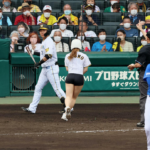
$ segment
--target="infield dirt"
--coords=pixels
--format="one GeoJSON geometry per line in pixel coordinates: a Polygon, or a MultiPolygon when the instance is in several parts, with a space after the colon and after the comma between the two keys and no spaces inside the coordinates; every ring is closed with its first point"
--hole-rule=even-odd
{"type": "Polygon", "coordinates": [[[39,105],[36,114],[30,114],[22,111],[21,108],[23,106],[28,107],[28,105],[1,105],[0,110],[0,150],[65,150],[146,150],[146,138],[145,133],[143,128],[137,128],[136,123],[140,121],[139,106],[140,105],[134,104],[77,104],[71,118],[68,122],[61,120],[61,115],[57,112],[62,109],[62,105],[39,105]]]}

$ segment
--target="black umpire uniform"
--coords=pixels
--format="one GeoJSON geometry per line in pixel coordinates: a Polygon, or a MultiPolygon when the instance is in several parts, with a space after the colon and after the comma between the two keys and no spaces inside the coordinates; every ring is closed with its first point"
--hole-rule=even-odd
{"type": "MultiPolygon", "coordinates": [[[[140,64],[142,66],[139,69],[139,82],[140,98],[140,107],[141,117],[141,121],[138,123],[137,124],[138,127],[144,127],[144,119],[145,105],[147,96],[147,92],[148,88],[147,81],[146,83],[143,79],[146,68],[149,63],[150,65],[150,43],[148,44],[142,48],[141,49],[138,54],[138,56],[135,62],[140,64]]],[[[150,32],[147,35],[149,39],[150,36],[150,32]]]]}

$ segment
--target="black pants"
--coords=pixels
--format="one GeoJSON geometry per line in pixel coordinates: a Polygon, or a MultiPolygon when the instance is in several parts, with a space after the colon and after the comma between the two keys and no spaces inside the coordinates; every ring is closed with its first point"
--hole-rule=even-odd
{"type": "Polygon", "coordinates": [[[139,100],[140,106],[141,118],[141,122],[144,123],[144,116],[145,110],[145,106],[147,95],[148,86],[147,81],[146,83],[143,79],[145,71],[146,70],[142,70],[141,72],[140,70],[139,79],[139,83],[140,97],[140,102],[139,100]]]}
{"type": "Polygon", "coordinates": [[[72,84],[76,86],[82,86],[84,84],[84,80],[83,75],[77,74],[71,74],[73,73],[67,75],[65,83],[70,84],[72,84]]]}

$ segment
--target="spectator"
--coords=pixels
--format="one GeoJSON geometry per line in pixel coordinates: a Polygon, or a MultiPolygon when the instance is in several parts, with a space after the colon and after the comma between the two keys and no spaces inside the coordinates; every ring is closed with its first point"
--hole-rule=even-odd
{"type": "Polygon", "coordinates": [[[141,38],[141,43],[142,45],[137,48],[137,52],[139,52],[143,46],[147,45],[148,44],[147,41],[143,35],[141,38]]]}
{"type": "Polygon", "coordinates": [[[120,12],[120,3],[115,3],[112,5],[113,11],[113,12],[117,12],[115,13],[120,12]]]}
{"type": "Polygon", "coordinates": [[[15,48],[14,50],[15,46],[14,48],[15,44],[18,44],[19,36],[19,35],[18,31],[13,31],[12,33],[11,31],[10,37],[11,41],[10,48],[10,52],[15,52],[15,48]]]}
{"type": "MultiPolygon", "coordinates": [[[[95,0],[86,0],[86,5],[90,5],[93,6],[94,12],[100,12],[100,8],[95,4],[95,0]]],[[[85,7],[85,6],[84,5],[84,7],[85,7]]]]}
{"type": "Polygon", "coordinates": [[[82,49],[80,50],[84,51],[88,48],[90,51],[90,43],[87,41],[86,40],[85,34],[83,32],[79,31],[77,33],[77,37],[76,38],[80,40],[81,40],[82,44],[82,49]]]}
{"type": "MultiPolygon", "coordinates": [[[[30,12],[36,12],[34,13],[38,12],[41,12],[40,8],[36,5],[32,4],[32,0],[24,0],[24,3],[28,3],[30,6],[31,7],[30,12]]],[[[22,6],[18,7],[18,12],[20,12],[22,8],[22,6]]]]}
{"type": "Polygon", "coordinates": [[[51,15],[52,11],[52,10],[51,6],[47,5],[45,5],[43,9],[43,13],[40,17],[39,15],[37,19],[37,24],[40,25],[44,24],[48,25],[52,25],[57,23],[57,20],[55,16],[51,15]]]}
{"type": "MultiPolygon", "coordinates": [[[[114,3],[120,3],[120,0],[110,0],[111,5],[112,6],[105,8],[104,12],[113,12],[113,8],[112,7],[114,3]]],[[[120,11],[122,12],[126,12],[126,9],[122,6],[120,6],[120,11]]]]}
{"type": "Polygon", "coordinates": [[[19,22],[18,24],[18,28],[17,29],[19,33],[20,38],[21,37],[25,37],[25,38],[29,36],[30,29],[28,25],[23,22],[19,22]]]}
{"type": "Polygon", "coordinates": [[[93,52],[109,52],[113,51],[112,46],[112,44],[106,41],[106,31],[103,29],[102,28],[99,32],[98,36],[100,40],[100,41],[97,42],[93,44],[92,49],[93,52]]]}
{"type": "Polygon", "coordinates": [[[29,44],[24,47],[24,51],[26,54],[27,51],[26,49],[28,46],[31,51],[33,55],[34,53],[35,52],[40,52],[41,48],[41,44],[42,46],[41,41],[37,33],[35,32],[31,32],[33,33],[30,33],[28,38],[27,38],[26,42],[29,43],[29,44]]]}
{"type": "Polygon", "coordinates": [[[37,23],[36,22],[36,18],[33,16],[32,15],[30,12],[31,7],[30,7],[28,3],[23,3],[21,8],[20,11],[22,11],[23,14],[18,16],[15,18],[15,22],[14,25],[16,25],[20,22],[24,22],[28,25],[36,25],[37,23]]]}
{"type": "Polygon", "coordinates": [[[3,5],[2,10],[4,12],[15,12],[13,13],[17,12],[16,8],[11,6],[11,0],[4,0],[2,1],[3,5]]]}
{"type": "Polygon", "coordinates": [[[64,43],[60,40],[62,39],[62,35],[60,31],[55,31],[54,36],[54,40],[56,48],[56,51],[59,52],[69,52],[69,45],[66,43],[64,43]]]}
{"type": "Polygon", "coordinates": [[[131,42],[125,41],[126,34],[124,30],[119,30],[117,33],[117,42],[114,43],[112,48],[113,48],[114,51],[127,52],[133,52],[134,50],[133,51],[133,46],[131,42]]]}
{"type": "Polygon", "coordinates": [[[83,30],[84,33],[86,37],[97,37],[96,33],[93,31],[87,31],[88,27],[87,23],[88,22],[82,21],[80,22],[79,23],[79,30],[83,30]],[[82,29],[82,25],[83,23],[83,27],[82,29]]]}
{"type": "Polygon", "coordinates": [[[134,36],[138,37],[139,33],[137,29],[131,28],[131,21],[129,17],[127,16],[125,17],[124,17],[123,21],[123,25],[124,27],[119,28],[116,33],[116,37],[117,36],[117,32],[120,30],[124,30],[126,34],[126,37],[136,37],[134,36]]]}
{"type": "Polygon", "coordinates": [[[63,18],[60,18],[57,24],[59,25],[59,29],[56,29],[52,30],[51,35],[50,33],[50,37],[53,37],[55,32],[56,31],[60,31],[62,35],[62,37],[74,37],[74,35],[72,31],[70,30],[65,29],[67,28],[68,21],[66,17],[61,17],[63,18]]]}
{"type": "MultiPolygon", "coordinates": [[[[88,25],[97,25],[95,26],[100,25],[100,20],[96,14],[92,14],[94,10],[93,11],[93,6],[89,5],[88,4],[85,8],[86,15],[83,15],[83,20],[87,22],[88,25]]],[[[82,16],[80,16],[80,21],[82,21],[82,16]]]]}
{"type": "Polygon", "coordinates": [[[78,17],[77,17],[72,14],[72,10],[70,5],[68,4],[66,4],[63,8],[64,14],[58,18],[58,20],[63,17],[65,16],[68,20],[70,26],[71,25],[78,25],[78,17]]]}
{"type": "Polygon", "coordinates": [[[142,1],[144,0],[137,0],[138,10],[138,12],[144,12],[145,14],[147,7],[146,9],[146,4],[142,1]]]}
{"type": "Polygon", "coordinates": [[[139,23],[139,19],[141,21],[145,21],[145,17],[139,14],[138,13],[138,5],[136,3],[132,2],[130,2],[128,6],[129,13],[128,17],[129,16],[131,20],[131,24],[135,25],[139,23]]]}
{"type": "MultiPolygon", "coordinates": [[[[145,19],[145,29],[144,30],[146,33],[150,31],[150,15],[148,16],[146,16],[145,19]]],[[[143,33],[141,31],[140,33],[140,37],[142,37],[143,33]]]]}
{"type": "Polygon", "coordinates": [[[2,8],[0,6],[0,25],[4,25],[8,26],[12,25],[12,23],[9,17],[5,15],[3,15],[2,8]]]}

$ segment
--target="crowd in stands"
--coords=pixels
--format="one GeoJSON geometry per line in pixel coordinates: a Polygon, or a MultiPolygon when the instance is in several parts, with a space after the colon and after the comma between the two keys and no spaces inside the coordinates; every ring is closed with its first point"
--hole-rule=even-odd
{"type": "MultiPolygon", "coordinates": [[[[26,46],[29,46],[30,50],[39,51],[41,44],[41,38],[38,32],[34,31],[41,25],[46,24],[50,26],[51,30],[50,37],[54,40],[57,52],[70,52],[70,43],[72,39],[76,38],[82,40],[82,51],[103,52],[111,52],[115,51],[126,52],[139,52],[142,47],[148,43],[145,38],[138,28],[137,26],[139,23],[143,25],[144,32],[150,31],[150,6],[150,2],[147,0],[135,0],[129,1],[123,0],[126,2],[126,6],[122,6],[122,0],[107,0],[108,7],[105,6],[106,0],[89,0],[85,0],[85,4],[79,9],[75,11],[72,7],[76,4],[77,1],[83,3],[83,0],[71,1],[75,3],[70,3],[71,0],[64,4],[61,12],[57,12],[52,8],[51,4],[51,0],[47,1],[47,4],[42,7],[33,4],[32,0],[23,0],[22,4],[18,8],[11,5],[13,0],[2,0],[2,7],[0,7],[0,26],[7,26],[8,29],[15,28],[15,30],[11,30],[9,37],[11,39],[10,52],[15,52],[15,44],[19,43],[22,38],[25,45],[24,52],[26,52],[26,46]],[[11,12],[15,17],[14,20],[7,14],[11,12]],[[103,7],[99,5],[99,1],[100,1],[100,4],[104,4],[103,7]]],[[[0,33],[2,35],[4,31],[0,33]]]]}

